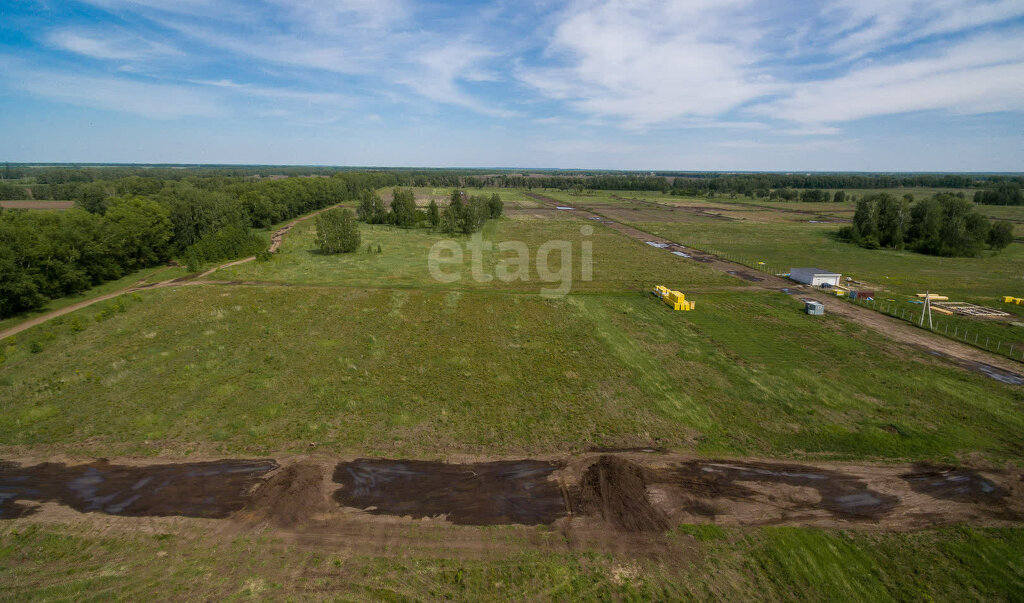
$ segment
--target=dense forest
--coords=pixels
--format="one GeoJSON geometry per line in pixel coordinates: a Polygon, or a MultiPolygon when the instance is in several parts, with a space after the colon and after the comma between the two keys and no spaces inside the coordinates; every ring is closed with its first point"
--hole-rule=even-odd
{"type": "Polygon", "coordinates": [[[865,197],[858,202],[852,225],[841,229],[839,236],[866,248],[875,249],[882,247],[900,249],[908,248],[926,254],[942,256],[978,256],[986,247],[1000,251],[1013,241],[1013,227],[1010,222],[1000,221],[993,223],[978,211],[972,202],[956,195],[940,194],[914,203],[910,198],[899,198],[886,192],[865,197]]]}
{"type": "Polygon", "coordinates": [[[104,194],[77,198],[75,208],[65,212],[7,210],[0,213],[0,318],[40,306],[50,299],[72,294],[138,269],[179,257],[194,271],[207,262],[253,254],[265,246],[265,241],[251,233],[251,227],[263,227],[349,199],[356,199],[364,191],[392,183],[388,174],[340,173],[331,177],[295,178],[256,181],[225,177],[210,177],[197,180],[163,181],[132,176],[117,181],[90,183],[103,187],[104,194]]]}

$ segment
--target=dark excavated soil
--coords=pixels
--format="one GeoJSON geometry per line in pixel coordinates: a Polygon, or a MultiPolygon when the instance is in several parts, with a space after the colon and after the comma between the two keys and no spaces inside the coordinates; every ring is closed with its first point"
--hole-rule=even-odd
{"type": "Polygon", "coordinates": [[[898,497],[877,492],[870,489],[857,477],[819,468],[788,464],[745,462],[692,461],[675,467],[651,472],[650,481],[678,486],[694,497],[688,511],[706,516],[713,507],[707,502],[716,499],[753,500],[759,493],[743,483],[757,482],[809,488],[817,491],[821,499],[802,505],[806,509],[822,509],[837,517],[856,518],[879,518],[891,512],[899,503],[898,497]]]}
{"type": "Polygon", "coordinates": [[[338,463],[332,479],[341,486],[333,496],[342,505],[362,509],[372,513],[420,518],[446,516],[452,523],[470,525],[513,524],[548,524],[567,514],[562,490],[550,475],[564,465],[550,462],[531,460],[465,464],[452,464],[424,461],[401,461],[377,459],[359,459],[354,461],[338,463]]]}
{"type": "Polygon", "coordinates": [[[82,512],[96,511],[107,514],[129,516],[183,516],[209,518],[225,518],[245,505],[249,491],[260,482],[262,476],[279,466],[272,460],[240,460],[141,466],[114,465],[102,460],[87,464],[68,466],[62,463],[46,463],[25,467],[12,463],[0,462],[0,519],[32,514],[36,509],[17,501],[56,502],[82,512]]]}
{"type": "Polygon", "coordinates": [[[652,505],[646,491],[647,481],[644,468],[620,457],[604,455],[587,469],[581,481],[578,500],[574,505],[582,514],[599,516],[620,530],[632,532],[663,531],[669,527],[668,517],[652,505]]]}
{"type": "Polygon", "coordinates": [[[1007,497],[1009,492],[970,469],[943,467],[931,467],[922,465],[914,472],[899,476],[907,482],[912,490],[938,498],[960,502],[977,503],[998,503],[1007,497]]]}

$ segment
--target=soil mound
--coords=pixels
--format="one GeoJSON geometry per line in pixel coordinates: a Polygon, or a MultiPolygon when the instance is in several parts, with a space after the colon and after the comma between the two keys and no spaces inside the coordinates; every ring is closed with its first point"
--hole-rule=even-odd
{"type": "Polygon", "coordinates": [[[312,464],[296,464],[287,466],[258,487],[253,494],[249,503],[241,516],[243,520],[255,523],[268,522],[280,527],[289,527],[302,523],[315,514],[327,510],[328,502],[322,488],[323,472],[319,466],[312,464]]]}
{"type": "Polygon", "coordinates": [[[583,514],[599,515],[619,530],[635,532],[663,531],[670,525],[667,516],[651,504],[646,491],[647,482],[643,468],[627,460],[615,456],[605,455],[588,468],[582,477],[578,507],[583,514]]]}

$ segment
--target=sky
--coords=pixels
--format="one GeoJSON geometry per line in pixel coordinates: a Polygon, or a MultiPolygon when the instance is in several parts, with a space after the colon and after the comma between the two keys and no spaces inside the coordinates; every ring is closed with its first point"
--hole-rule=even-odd
{"type": "Polygon", "coordinates": [[[5,0],[0,3],[0,161],[24,162],[297,164],[369,166],[557,168],[644,170],[902,171],[1024,171],[1024,0],[582,0],[577,2],[372,0],[91,0],[80,2],[5,0]]]}

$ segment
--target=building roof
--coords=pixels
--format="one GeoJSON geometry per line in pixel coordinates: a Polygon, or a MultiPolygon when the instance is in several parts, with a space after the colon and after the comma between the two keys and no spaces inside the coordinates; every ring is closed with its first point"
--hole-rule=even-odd
{"type": "Polygon", "coordinates": [[[841,274],[815,268],[792,268],[791,272],[795,271],[808,272],[812,273],[819,276],[841,276],[841,274]]]}

